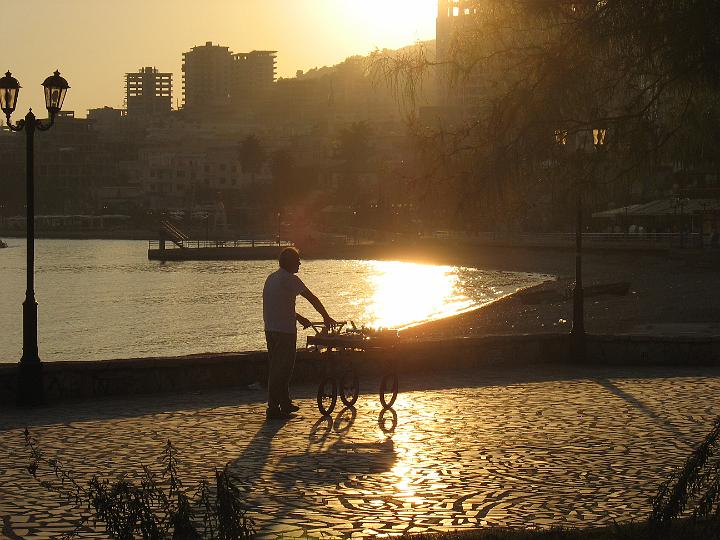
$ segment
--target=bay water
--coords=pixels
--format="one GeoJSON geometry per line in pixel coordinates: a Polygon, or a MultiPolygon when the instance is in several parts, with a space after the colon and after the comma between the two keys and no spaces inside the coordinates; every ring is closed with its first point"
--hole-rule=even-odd
{"type": "MultiPolygon", "coordinates": [[[[39,354],[43,361],[97,360],[259,350],[265,349],[262,321],[262,289],[266,276],[277,268],[277,261],[237,261],[161,262],[147,260],[146,241],[41,239],[36,241],[36,298],[39,306],[38,325],[39,354]]],[[[388,261],[304,260],[298,275],[322,301],[335,320],[352,320],[359,326],[401,328],[474,309],[519,290],[545,281],[549,276],[526,273],[498,272],[472,268],[388,261]]],[[[22,354],[22,305],[26,289],[25,240],[9,238],[7,249],[0,249],[0,363],[18,362],[22,354]]],[[[298,298],[298,312],[314,320],[321,319],[303,298],[298,298]]],[[[308,330],[298,336],[298,346],[303,346],[308,330]]]]}

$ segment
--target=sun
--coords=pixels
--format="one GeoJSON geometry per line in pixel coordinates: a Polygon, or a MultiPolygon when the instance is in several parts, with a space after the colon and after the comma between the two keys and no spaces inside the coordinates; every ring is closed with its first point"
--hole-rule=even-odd
{"type": "Polygon", "coordinates": [[[376,48],[396,48],[411,44],[417,41],[435,39],[435,22],[437,14],[437,0],[342,0],[346,15],[351,20],[356,31],[365,33],[373,42],[376,48]]]}

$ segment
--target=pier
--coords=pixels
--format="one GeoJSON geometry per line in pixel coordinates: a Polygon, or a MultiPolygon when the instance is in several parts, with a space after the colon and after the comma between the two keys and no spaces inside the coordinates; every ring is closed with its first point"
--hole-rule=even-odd
{"type": "Polygon", "coordinates": [[[162,261],[225,260],[273,260],[277,259],[282,248],[294,246],[292,242],[278,238],[243,238],[231,240],[220,239],[208,240],[193,239],[170,222],[165,220],[160,222],[158,240],[150,240],[148,246],[148,259],[162,261]]]}

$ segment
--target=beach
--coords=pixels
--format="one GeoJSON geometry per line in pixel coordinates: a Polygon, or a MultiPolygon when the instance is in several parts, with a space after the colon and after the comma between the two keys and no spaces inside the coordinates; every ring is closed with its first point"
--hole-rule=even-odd
{"type": "MultiPolygon", "coordinates": [[[[720,304],[717,300],[720,289],[720,255],[716,252],[638,252],[605,250],[591,252],[583,256],[583,285],[586,290],[600,284],[629,283],[627,295],[607,294],[589,295],[585,299],[585,325],[587,333],[596,334],[686,335],[720,335],[720,304]]],[[[404,337],[440,337],[559,332],[571,331],[573,310],[572,291],[575,272],[575,254],[573,250],[512,248],[494,247],[490,249],[480,248],[475,251],[444,255],[448,263],[463,264],[485,269],[544,273],[554,275],[557,279],[507,297],[485,307],[460,315],[418,326],[405,332],[404,337]]]]}

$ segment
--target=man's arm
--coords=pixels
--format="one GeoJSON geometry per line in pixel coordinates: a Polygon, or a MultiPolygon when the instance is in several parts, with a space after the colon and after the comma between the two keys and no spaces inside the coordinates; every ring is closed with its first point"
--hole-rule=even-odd
{"type": "Polygon", "coordinates": [[[321,302],[310,290],[306,288],[300,295],[304,297],[316,310],[323,318],[324,321],[327,326],[332,326],[337,324],[335,320],[330,317],[327,311],[321,302]]]}
{"type": "Polygon", "coordinates": [[[305,329],[310,328],[311,324],[310,320],[297,313],[296,314],[296,319],[299,324],[305,329]]]}

